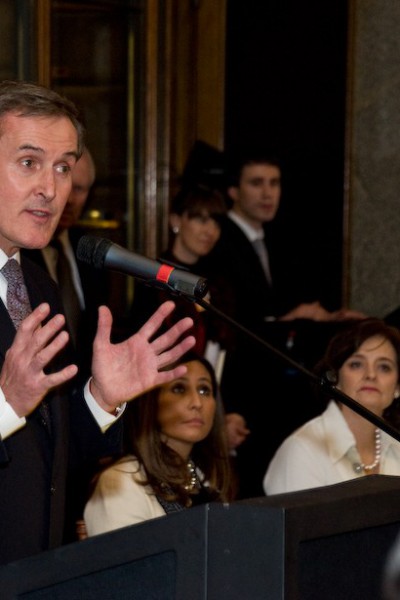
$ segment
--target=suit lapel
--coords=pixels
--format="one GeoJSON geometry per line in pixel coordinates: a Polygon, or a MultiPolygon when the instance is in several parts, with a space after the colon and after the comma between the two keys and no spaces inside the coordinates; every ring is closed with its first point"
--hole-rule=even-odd
{"type": "Polygon", "coordinates": [[[15,328],[4,304],[0,299],[0,321],[2,325],[1,333],[0,338],[0,347],[1,365],[4,361],[5,355],[7,351],[11,345],[14,339],[16,332],[15,328]]]}

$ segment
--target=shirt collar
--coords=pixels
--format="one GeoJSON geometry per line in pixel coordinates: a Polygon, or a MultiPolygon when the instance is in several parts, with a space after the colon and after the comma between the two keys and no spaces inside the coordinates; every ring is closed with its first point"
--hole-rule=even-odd
{"type": "Polygon", "coordinates": [[[235,211],[231,210],[228,213],[229,218],[234,221],[243,232],[251,243],[258,239],[264,239],[264,229],[256,229],[250,225],[239,215],[235,211]]]}
{"type": "MultiPolygon", "coordinates": [[[[328,450],[332,460],[336,463],[347,454],[351,462],[360,462],[359,454],[356,445],[355,439],[353,434],[349,428],[341,410],[336,401],[331,400],[322,416],[324,424],[326,437],[328,445],[328,450]],[[327,417],[325,420],[325,414],[327,417]]],[[[382,450],[382,456],[390,445],[396,445],[400,443],[383,430],[381,430],[382,450]]]]}
{"type": "Polygon", "coordinates": [[[355,439],[353,434],[347,425],[347,423],[336,401],[332,400],[331,399],[326,410],[322,415],[329,454],[333,462],[337,462],[343,458],[352,448],[356,449],[355,439]]]}
{"type": "Polygon", "coordinates": [[[0,250],[0,269],[2,269],[5,264],[8,260],[12,258],[16,259],[19,264],[20,262],[20,253],[19,251],[12,256],[10,257],[7,256],[5,252],[1,249],[0,250]]]}

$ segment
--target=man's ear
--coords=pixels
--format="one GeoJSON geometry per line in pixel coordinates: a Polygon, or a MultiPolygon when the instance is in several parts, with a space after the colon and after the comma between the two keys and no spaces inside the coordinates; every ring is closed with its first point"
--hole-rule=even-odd
{"type": "Polygon", "coordinates": [[[230,186],[227,190],[227,194],[232,201],[235,202],[238,200],[239,196],[239,191],[238,187],[234,186],[230,186]]]}

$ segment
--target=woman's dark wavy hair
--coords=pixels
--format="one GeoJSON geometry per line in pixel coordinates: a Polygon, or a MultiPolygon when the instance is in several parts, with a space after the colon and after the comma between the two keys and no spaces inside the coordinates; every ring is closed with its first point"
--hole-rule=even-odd
{"type": "MultiPolygon", "coordinates": [[[[400,331],[396,328],[386,324],[383,320],[376,318],[369,318],[354,322],[337,333],[330,341],[323,357],[317,364],[314,370],[317,375],[325,379],[330,383],[334,385],[337,383],[339,370],[347,359],[358,350],[363,343],[368,339],[372,337],[379,336],[391,343],[395,351],[398,374],[398,380],[400,383],[400,331]]],[[[400,401],[395,398],[391,405],[386,409],[384,416],[387,420],[396,421],[400,424],[400,401]]]]}
{"type": "Polygon", "coordinates": [[[191,218],[206,215],[213,219],[218,223],[223,215],[227,213],[227,205],[221,192],[216,189],[211,188],[201,184],[196,184],[192,186],[182,188],[175,196],[172,201],[170,212],[181,216],[185,213],[191,218]]]}
{"type": "MultiPolygon", "coordinates": [[[[162,388],[158,387],[129,403],[125,417],[125,425],[124,444],[125,454],[132,454],[137,457],[144,469],[147,477],[145,484],[150,485],[157,495],[168,501],[177,501],[186,506],[191,506],[191,499],[190,492],[183,487],[187,482],[187,463],[172,449],[162,441],[157,419],[159,393],[162,388]]],[[[220,399],[214,370],[210,363],[203,357],[191,351],[183,356],[175,365],[198,361],[204,366],[210,375],[212,384],[212,390],[217,403],[217,408],[212,429],[207,437],[194,445],[191,457],[196,465],[203,473],[211,491],[213,499],[226,502],[232,500],[234,496],[234,487],[224,423],[224,413],[220,399]]]]}

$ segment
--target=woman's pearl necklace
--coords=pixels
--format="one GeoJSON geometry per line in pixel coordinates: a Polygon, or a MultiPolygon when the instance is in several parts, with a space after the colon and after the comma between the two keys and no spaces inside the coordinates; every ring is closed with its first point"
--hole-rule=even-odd
{"type": "Polygon", "coordinates": [[[363,471],[371,471],[379,465],[381,456],[381,433],[379,429],[375,429],[375,457],[373,463],[366,465],[363,463],[359,464],[355,469],[357,473],[361,473],[363,471]]]}

